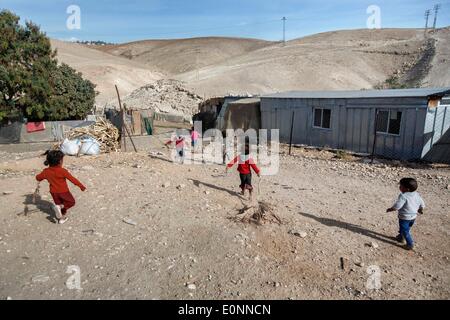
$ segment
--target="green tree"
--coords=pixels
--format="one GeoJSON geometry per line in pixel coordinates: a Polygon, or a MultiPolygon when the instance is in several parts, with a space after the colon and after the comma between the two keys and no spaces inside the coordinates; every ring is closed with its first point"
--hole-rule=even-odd
{"type": "Polygon", "coordinates": [[[44,33],[40,31],[39,27],[31,22],[26,22],[25,26],[19,25],[20,18],[9,11],[0,11],[0,118],[15,118],[26,117],[33,120],[58,120],[83,118],[93,108],[95,96],[94,85],[88,81],[83,79],[81,75],[66,65],[57,66],[56,51],[52,50],[50,41],[44,33]]]}
{"type": "Polygon", "coordinates": [[[50,107],[48,111],[48,117],[53,120],[78,119],[84,119],[86,116],[92,109],[95,103],[95,95],[96,97],[95,86],[89,81],[83,79],[81,73],[79,73],[66,64],[62,64],[53,75],[52,78],[54,93],[50,100],[50,107]]]}

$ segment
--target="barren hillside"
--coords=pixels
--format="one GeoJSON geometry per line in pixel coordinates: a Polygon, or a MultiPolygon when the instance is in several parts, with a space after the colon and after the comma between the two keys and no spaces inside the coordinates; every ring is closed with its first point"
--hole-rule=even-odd
{"type": "Polygon", "coordinates": [[[67,64],[83,74],[87,78],[97,85],[96,89],[99,93],[96,100],[98,105],[103,106],[116,96],[114,85],[118,85],[122,94],[129,94],[134,90],[161,78],[163,76],[151,70],[152,69],[124,58],[114,56],[79,44],[60,41],[56,40],[51,40],[52,45],[58,52],[58,60],[67,64]]]}
{"type": "Polygon", "coordinates": [[[388,79],[398,79],[398,85],[431,87],[450,86],[450,60],[449,56],[450,36],[450,29],[446,28],[430,33],[429,40],[425,39],[423,29],[348,30],[323,33],[290,41],[285,44],[251,39],[215,38],[203,38],[172,40],[149,40],[118,45],[97,47],[97,50],[82,45],[53,41],[53,45],[59,49],[59,59],[74,67],[95,83],[100,94],[97,100],[101,106],[115,98],[114,84],[118,84],[124,95],[138,88],[152,83],[159,78],[182,80],[200,96],[211,96],[229,94],[261,94],[289,90],[366,89],[387,85],[392,86],[388,79]]]}
{"type": "MultiPolygon", "coordinates": [[[[400,74],[408,72],[422,56],[427,46],[421,30],[397,29],[385,29],[383,30],[359,30],[332,32],[321,34],[291,41],[285,44],[277,44],[257,50],[241,56],[230,59],[223,63],[203,68],[198,71],[181,74],[178,78],[187,82],[197,90],[199,94],[212,95],[231,93],[265,93],[296,89],[311,90],[340,89],[354,89],[371,88],[395,74],[400,74]]],[[[444,85],[450,83],[449,75],[444,78],[428,80],[427,86],[444,85]]],[[[449,64],[447,60],[441,68],[449,70],[449,64]]]]}
{"type": "Polygon", "coordinates": [[[236,57],[269,45],[273,43],[254,39],[228,38],[208,37],[206,38],[200,38],[169,40],[149,40],[109,46],[103,46],[97,47],[99,50],[130,59],[146,65],[168,75],[173,75],[190,71],[207,66],[221,63],[233,57],[236,57]]]}
{"type": "Polygon", "coordinates": [[[432,60],[431,68],[428,75],[425,79],[423,83],[424,86],[434,86],[438,87],[449,86],[450,82],[450,27],[442,29],[431,36],[436,40],[436,54],[433,61],[432,60]]]}

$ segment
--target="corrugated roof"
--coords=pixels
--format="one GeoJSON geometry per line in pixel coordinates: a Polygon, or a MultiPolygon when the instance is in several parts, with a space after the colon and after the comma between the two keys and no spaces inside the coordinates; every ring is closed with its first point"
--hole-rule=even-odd
{"type": "Polygon", "coordinates": [[[271,94],[262,96],[262,98],[297,98],[314,99],[312,98],[321,99],[342,99],[365,98],[382,98],[419,97],[438,96],[442,96],[450,94],[450,87],[445,88],[428,88],[406,89],[371,90],[336,91],[293,91],[271,94]]]}
{"type": "Polygon", "coordinates": [[[246,98],[238,100],[228,103],[231,104],[253,104],[258,103],[260,102],[260,98],[246,98]]]}

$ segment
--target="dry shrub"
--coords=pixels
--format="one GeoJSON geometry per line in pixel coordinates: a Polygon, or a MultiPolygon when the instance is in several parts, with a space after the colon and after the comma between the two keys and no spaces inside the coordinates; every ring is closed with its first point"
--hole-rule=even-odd
{"type": "Polygon", "coordinates": [[[281,224],[282,222],[280,218],[274,213],[274,209],[275,209],[273,205],[267,202],[263,201],[259,201],[256,205],[246,205],[242,208],[238,210],[238,214],[230,219],[234,220],[232,221],[252,224],[262,225],[266,223],[274,223],[281,224]]]}

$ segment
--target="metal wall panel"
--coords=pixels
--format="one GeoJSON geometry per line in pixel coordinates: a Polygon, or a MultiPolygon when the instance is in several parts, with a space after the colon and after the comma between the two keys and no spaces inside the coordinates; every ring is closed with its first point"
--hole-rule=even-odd
{"type": "MultiPolygon", "coordinates": [[[[290,130],[292,118],[292,112],[295,111],[295,121],[292,141],[296,144],[304,144],[321,147],[328,147],[368,154],[372,152],[374,140],[375,113],[377,109],[385,109],[402,112],[402,121],[399,135],[382,134],[378,133],[375,150],[376,155],[397,159],[408,160],[420,159],[423,153],[423,146],[427,139],[424,135],[429,126],[425,129],[427,114],[427,100],[423,98],[366,99],[297,99],[267,98],[263,97],[261,103],[263,128],[265,124],[271,125],[267,129],[280,129],[280,136],[281,142],[289,142],[290,130]],[[329,108],[332,114],[330,130],[313,127],[313,113],[314,107],[329,108]],[[266,117],[274,117],[277,119],[266,119],[266,117]],[[271,111],[276,110],[275,115],[271,111]]],[[[441,112],[441,118],[445,118],[445,112],[441,112]]],[[[446,116],[450,123],[450,114],[446,116]]],[[[443,119],[443,126],[447,125],[443,119]]]]}

